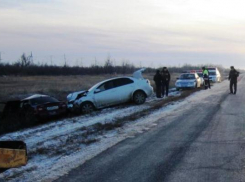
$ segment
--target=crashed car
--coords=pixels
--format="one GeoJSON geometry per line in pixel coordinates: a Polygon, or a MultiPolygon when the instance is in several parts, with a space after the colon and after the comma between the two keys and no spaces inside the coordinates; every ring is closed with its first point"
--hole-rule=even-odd
{"type": "Polygon", "coordinates": [[[73,111],[78,111],[81,113],[89,113],[96,109],[98,109],[127,102],[129,101],[133,101],[137,104],[142,104],[145,102],[146,98],[150,96],[153,92],[153,88],[150,84],[149,80],[143,78],[142,73],[145,69],[141,69],[133,73],[133,77],[118,77],[110,79],[100,82],[96,84],[87,91],[75,92],[67,96],[68,102],[68,107],[73,108],[73,111]]]}
{"type": "Polygon", "coordinates": [[[194,88],[201,87],[201,80],[197,73],[186,73],[182,74],[179,78],[178,77],[176,82],[175,85],[177,90],[182,89],[190,88],[194,88]]]}
{"type": "Polygon", "coordinates": [[[45,95],[35,94],[20,101],[20,114],[22,119],[24,119],[27,123],[42,119],[49,118],[54,116],[58,116],[66,113],[67,111],[67,104],[64,102],[60,101],[55,98],[45,95]]]}
{"type": "Polygon", "coordinates": [[[68,111],[72,112],[74,108],[73,105],[75,100],[77,100],[85,95],[87,92],[86,90],[81,90],[83,91],[73,92],[75,93],[70,93],[67,97],[67,102],[68,100],[67,105],[67,107],[68,111]]]}

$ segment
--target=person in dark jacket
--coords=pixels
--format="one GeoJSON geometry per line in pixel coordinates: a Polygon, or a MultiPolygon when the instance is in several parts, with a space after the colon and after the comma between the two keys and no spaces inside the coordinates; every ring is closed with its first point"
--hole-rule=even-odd
{"type": "Polygon", "coordinates": [[[154,74],[154,79],[156,87],[156,94],[157,98],[161,98],[161,89],[162,77],[159,70],[157,70],[155,76],[154,74]]]}
{"type": "Polygon", "coordinates": [[[167,68],[168,67],[163,67],[161,74],[162,74],[162,95],[164,98],[165,92],[166,89],[166,96],[168,96],[169,88],[169,84],[171,77],[169,72],[167,68]]]}
{"type": "Polygon", "coordinates": [[[229,75],[230,85],[230,94],[236,94],[237,90],[237,79],[239,76],[239,72],[235,70],[237,69],[234,68],[234,66],[229,67],[231,68],[229,75]],[[234,93],[233,90],[233,86],[234,88],[234,93]]]}
{"type": "Polygon", "coordinates": [[[205,89],[209,88],[210,89],[211,88],[210,84],[209,75],[209,71],[205,68],[207,67],[202,67],[203,73],[204,83],[204,87],[205,89]]]}

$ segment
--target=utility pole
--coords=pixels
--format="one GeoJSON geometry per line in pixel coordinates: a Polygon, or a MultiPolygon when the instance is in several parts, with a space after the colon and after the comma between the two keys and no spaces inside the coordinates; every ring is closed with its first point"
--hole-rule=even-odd
{"type": "Polygon", "coordinates": [[[65,65],[64,65],[66,68],[66,55],[64,53],[64,57],[65,65]]]}
{"type": "Polygon", "coordinates": [[[30,63],[33,64],[34,63],[33,59],[32,50],[31,52],[30,59],[30,63]]]}
{"type": "Polygon", "coordinates": [[[51,66],[53,65],[52,59],[52,55],[50,56],[51,66]]]}
{"type": "Polygon", "coordinates": [[[83,58],[81,58],[81,63],[80,64],[82,68],[83,66],[83,58]]]}

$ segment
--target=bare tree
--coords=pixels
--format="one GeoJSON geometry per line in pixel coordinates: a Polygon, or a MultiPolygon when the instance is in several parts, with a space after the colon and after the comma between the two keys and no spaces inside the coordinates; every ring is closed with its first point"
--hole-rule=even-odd
{"type": "Polygon", "coordinates": [[[22,67],[26,67],[31,65],[31,56],[29,56],[27,57],[24,52],[21,56],[20,60],[21,66],[22,67]]]}

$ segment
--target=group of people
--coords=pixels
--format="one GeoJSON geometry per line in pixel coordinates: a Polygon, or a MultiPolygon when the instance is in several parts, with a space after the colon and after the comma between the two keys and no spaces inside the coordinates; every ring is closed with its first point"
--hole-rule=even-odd
{"type": "MultiPolygon", "coordinates": [[[[167,67],[162,67],[164,68],[160,71],[161,70],[157,70],[155,76],[154,74],[154,79],[156,87],[156,96],[157,98],[161,98],[165,96],[165,95],[168,96],[169,88],[169,84],[171,77],[167,67]]],[[[233,67],[235,66],[231,66],[230,69],[231,69],[229,74],[230,88],[230,94],[236,94],[237,90],[237,79],[239,76],[239,72],[233,67]],[[234,91],[233,89],[234,87],[234,91]]],[[[204,81],[204,85],[205,89],[209,88],[209,89],[211,88],[210,83],[209,76],[209,72],[207,68],[206,67],[202,67],[204,81]]]]}
{"type": "Polygon", "coordinates": [[[167,68],[168,67],[162,67],[164,68],[160,71],[161,70],[157,70],[155,76],[154,74],[154,79],[156,87],[156,96],[157,98],[161,98],[165,96],[166,94],[166,98],[168,96],[169,88],[169,84],[171,77],[169,72],[167,68]]]}

